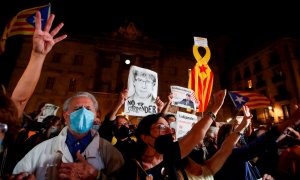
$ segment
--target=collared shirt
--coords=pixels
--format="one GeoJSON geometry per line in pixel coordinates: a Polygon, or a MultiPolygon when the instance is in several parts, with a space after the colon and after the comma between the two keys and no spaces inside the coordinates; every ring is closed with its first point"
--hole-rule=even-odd
{"type": "Polygon", "coordinates": [[[76,139],[68,130],[67,134],[66,143],[69,150],[73,158],[74,162],[77,161],[77,157],[76,154],[79,149],[80,151],[81,154],[86,148],[90,142],[91,142],[92,138],[91,132],[90,132],[85,136],[81,139],[76,139]]]}

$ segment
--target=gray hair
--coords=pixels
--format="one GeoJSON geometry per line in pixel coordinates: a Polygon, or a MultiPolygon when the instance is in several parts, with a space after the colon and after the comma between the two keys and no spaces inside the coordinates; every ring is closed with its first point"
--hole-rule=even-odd
{"type": "Polygon", "coordinates": [[[91,99],[93,103],[93,105],[96,111],[98,110],[98,103],[95,97],[95,96],[90,93],[86,92],[77,92],[76,94],[70,97],[64,102],[63,106],[63,110],[64,112],[68,111],[71,101],[75,98],[82,97],[86,97],[91,99]]]}

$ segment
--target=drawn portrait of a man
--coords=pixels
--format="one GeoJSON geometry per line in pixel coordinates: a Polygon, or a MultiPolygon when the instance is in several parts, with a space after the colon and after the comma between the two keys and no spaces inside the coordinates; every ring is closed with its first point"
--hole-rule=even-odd
{"type": "Polygon", "coordinates": [[[155,100],[157,96],[157,86],[158,82],[157,77],[157,73],[148,69],[142,68],[135,66],[131,66],[128,79],[128,99],[126,100],[125,107],[125,113],[130,115],[143,116],[150,114],[156,113],[156,107],[155,100]]]}

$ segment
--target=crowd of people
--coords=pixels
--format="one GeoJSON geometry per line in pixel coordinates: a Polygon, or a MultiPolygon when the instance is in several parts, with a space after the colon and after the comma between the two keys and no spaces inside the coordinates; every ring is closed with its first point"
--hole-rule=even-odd
{"type": "MultiPolygon", "coordinates": [[[[41,29],[41,14],[36,12],[36,24],[31,55],[27,66],[10,97],[0,92],[0,155],[1,167],[0,171],[1,179],[104,179],[153,180],[222,179],[243,179],[247,180],[262,179],[300,179],[300,136],[299,132],[300,122],[300,108],[296,105],[290,118],[281,123],[268,128],[260,128],[256,130],[251,126],[252,115],[248,106],[243,106],[243,120],[237,124],[227,123],[221,125],[216,121],[218,113],[222,107],[227,93],[226,89],[213,93],[212,106],[204,115],[198,116],[198,120],[184,136],[176,140],[175,134],[176,128],[171,124],[176,123],[176,116],[168,113],[172,98],[172,93],[168,97],[168,102],[162,102],[159,97],[154,99],[157,107],[157,112],[143,117],[136,127],[130,126],[130,122],[126,116],[118,114],[124,106],[125,101],[129,98],[127,88],[120,92],[117,103],[100,125],[97,115],[99,105],[97,100],[93,94],[88,92],[77,92],[66,100],[62,106],[63,112],[61,117],[55,115],[47,116],[41,122],[29,121],[23,121],[26,117],[24,110],[39,80],[45,58],[55,44],[65,39],[66,35],[55,37],[63,26],[63,22],[51,31],[54,15],[50,16],[44,29],[41,29]],[[38,130],[34,135],[28,135],[31,129],[38,130]]],[[[144,79],[135,78],[136,84],[148,84],[155,83],[144,79]]]]}

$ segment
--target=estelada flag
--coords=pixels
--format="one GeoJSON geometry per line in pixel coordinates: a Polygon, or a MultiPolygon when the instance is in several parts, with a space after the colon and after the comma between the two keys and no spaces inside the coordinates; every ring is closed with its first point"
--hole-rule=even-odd
{"type": "Polygon", "coordinates": [[[249,92],[245,91],[230,91],[229,96],[230,94],[230,93],[235,95],[235,98],[232,99],[233,102],[236,103],[244,104],[249,107],[250,109],[265,108],[269,107],[271,104],[271,102],[269,98],[263,95],[256,93],[249,92]],[[243,100],[247,102],[244,103],[243,100]]]}
{"type": "Polygon", "coordinates": [[[233,103],[237,110],[240,110],[243,106],[244,105],[249,101],[249,98],[238,93],[236,93],[229,91],[228,93],[233,103]]]}
{"type": "Polygon", "coordinates": [[[212,90],[213,83],[213,79],[214,75],[208,64],[207,64],[210,58],[211,54],[210,50],[207,44],[207,39],[205,38],[195,37],[195,44],[193,47],[193,52],[195,59],[196,57],[197,62],[193,69],[189,72],[189,79],[188,88],[194,90],[196,98],[197,99],[198,99],[199,104],[198,108],[199,112],[204,112],[206,109],[208,105],[210,98],[212,90]],[[199,46],[205,48],[206,52],[206,53],[202,58],[198,50],[199,46]]]}
{"type": "Polygon", "coordinates": [[[31,35],[34,33],[35,29],[35,15],[38,10],[41,12],[42,28],[44,28],[48,19],[50,15],[51,10],[51,6],[50,3],[47,5],[45,5],[31,8],[20,11],[16,16],[12,18],[12,19],[7,25],[4,30],[3,34],[0,41],[0,54],[4,52],[5,50],[5,45],[7,38],[8,38],[15,35],[31,35]]]}

